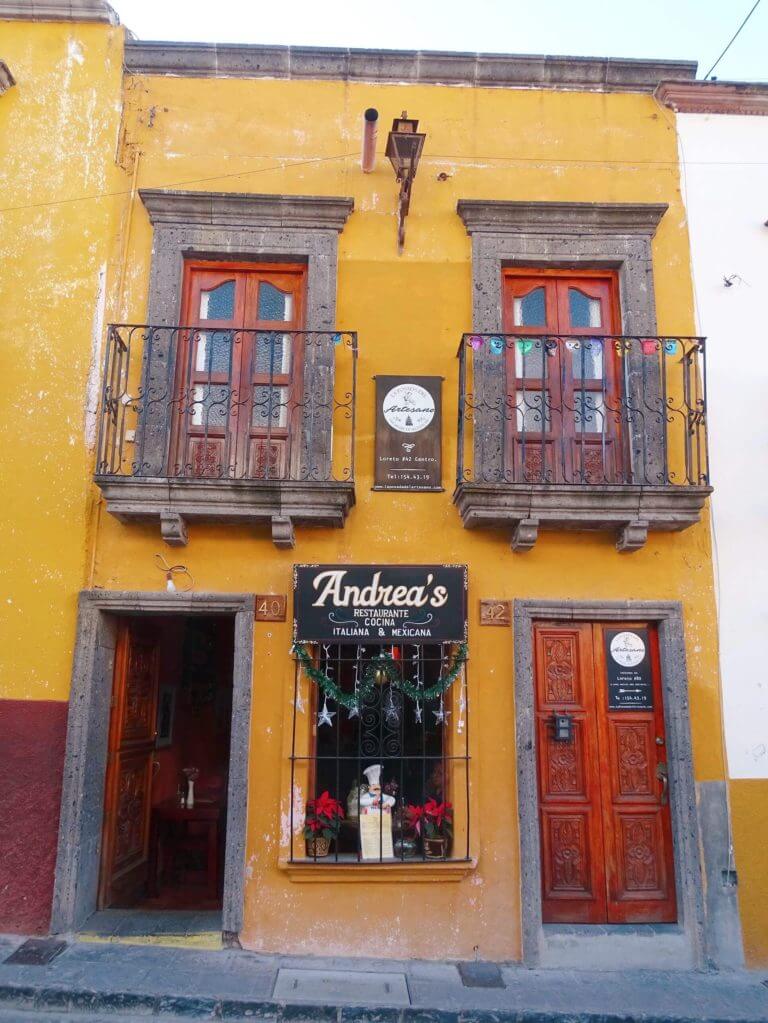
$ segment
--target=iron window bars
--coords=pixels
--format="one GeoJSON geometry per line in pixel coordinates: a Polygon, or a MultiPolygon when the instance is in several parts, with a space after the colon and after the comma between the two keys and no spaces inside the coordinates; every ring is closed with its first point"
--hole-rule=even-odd
{"type": "MultiPolygon", "coordinates": [[[[468,701],[466,663],[446,694],[427,703],[413,700],[386,678],[349,710],[327,698],[331,725],[318,723],[326,698],[320,687],[308,679],[298,658],[295,665],[290,786],[290,862],[356,863],[431,862],[437,857],[428,857],[424,843],[409,844],[408,805],[424,805],[428,799],[452,803],[453,835],[439,859],[464,862],[470,860],[470,819],[468,701]],[[378,858],[363,859],[359,835],[360,789],[365,768],[382,763],[381,782],[383,791],[396,797],[392,813],[393,859],[383,856],[385,814],[379,814],[378,858]],[[306,803],[326,791],[341,803],[346,816],[328,857],[306,854],[303,830],[306,803]]],[[[372,660],[383,652],[391,653],[401,677],[422,689],[434,684],[452,662],[458,644],[400,645],[315,644],[311,647],[316,666],[327,673],[345,693],[354,694],[372,660]]]]}

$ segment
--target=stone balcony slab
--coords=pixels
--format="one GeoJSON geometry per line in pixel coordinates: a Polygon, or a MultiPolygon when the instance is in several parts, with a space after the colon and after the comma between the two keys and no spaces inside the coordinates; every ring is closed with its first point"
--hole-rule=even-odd
{"type": "Polygon", "coordinates": [[[535,544],[540,529],[561,530],[604,531],[617,533],[617,549],[622,552],[636,551],[645,545],[649,531],[681,531],[698,522],[707,497],[713,491],[711,486],[577,485],[485,483],[461,483],[455,489],[453,498],[465,528],[509,528],[512,534],[511,546],[514,551],[528,550],[535,544]]]}
{"type": "Polygon", "coordinates": [[[122,522],[159,522],[164,541],[171,546],[185,546],[187,542],[187,522],[206,522],[266,526],[271,529],[273,541],[277,547],[290,548],[295,545],[294,525],[342,528],[355,500],[354,483],[333,481],[298,481],[203,479],[178,479],[158,477],[134,477],[98,475],[94,478],[106,501],[107,510],[122,522]]]}

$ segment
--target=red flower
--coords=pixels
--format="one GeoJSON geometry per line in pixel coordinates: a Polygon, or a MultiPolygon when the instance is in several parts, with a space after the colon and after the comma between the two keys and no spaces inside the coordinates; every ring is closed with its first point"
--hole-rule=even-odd
{"type": "Polygon", "coordinates": [[[422,821],[425,813],[425,807],[417,805],[408,805],[406,808],[406,812],[408,816],[410,825],[418,836],[421,832],[422,821]]]}
{"type": "Polygon", "coordinates": [[[437,829],[441,829],[444,821],[450,821],[452,814],[452,805],[447,802],[437,803],[435,799],[431,798],[425,805],[423,809],[425,814],[434,824],[437,829]]]}
{"type": "Polygon", "coordinates": [[[330,796],[328,791],[326,790],[317,798],[308,802],[307,807],[308,815],[311,814],[318,818],[322,817],[329,821],[344,817],[344,812],[340,803],[334,798],[330,796]]]}

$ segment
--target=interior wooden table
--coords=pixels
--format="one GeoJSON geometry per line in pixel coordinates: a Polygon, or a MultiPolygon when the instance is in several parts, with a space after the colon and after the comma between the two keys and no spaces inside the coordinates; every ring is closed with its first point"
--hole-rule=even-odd
{"type": "Polygon", "coordinates": [[[160,882],[166,856],[182,845],[190,847],[194,844],[205,847],[206,861],[206,892],[208,897],[214,899],[218,898],[219,882],[219,863],[220,829],[223,807],[219,802],[196,802],[193,808],[182,807],[176,799],[170,799],[152,808],[149,874],[149,889],[152,896],[159,895],[160,882]],[[201,825],[201,831],[206,832],[199,843],[189,842],[189,824],[201,825]],[[179,836],[182,829],[186,837],[179,836]]]}

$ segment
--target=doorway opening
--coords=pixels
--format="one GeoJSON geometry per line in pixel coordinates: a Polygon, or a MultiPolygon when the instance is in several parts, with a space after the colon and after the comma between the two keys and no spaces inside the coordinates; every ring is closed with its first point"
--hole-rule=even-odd
{"type": "Polygon", "coordinates": [[[234,619],[228,615],[193,615],[125,616],[118,618],[109,727],[97,909],[102,910],[147,910],[216,913],[222,906],[233,690],[234,619]]]}
{"type": "Polygon", "coordinates": [[[668,759],[657,629],[648,623],[630,622],[542,622],[534,624],[535,708],[543,923],[592,924],[631,924],[674,923],[678,920],[669,791],[668,759]]]}

